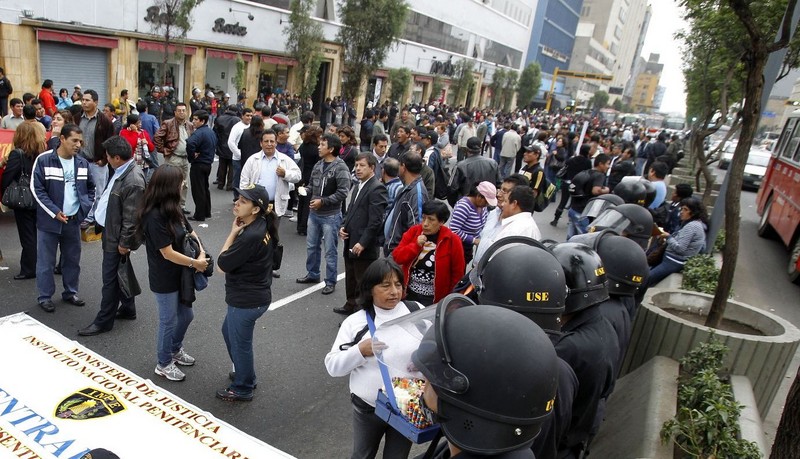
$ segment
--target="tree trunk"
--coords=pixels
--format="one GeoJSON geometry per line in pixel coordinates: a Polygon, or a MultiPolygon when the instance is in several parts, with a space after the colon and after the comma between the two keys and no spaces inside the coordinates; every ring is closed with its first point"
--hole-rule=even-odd
{"type": "Polygon", "coordinates": [[[746,58],[747,77],[745,89],[745,102],[742,112],[742,125],[738,143],[728,170],[728,186],[725,197],[725,226],[726,243],[722,252],[723,262],[715,295],[705,325],[714,328],[718,327],[723,317],[732,285],[738,256],[740,229],[740,201],[744,170],[760,117],[764,79],[763,74],[769,55],[763,42],[752,43],[750,53],[746,58]]]}
{"type": "Polygon", "coordinates": [[[800,457],[800,442],[797,435],[800,430],[800,368],[788,394],[769,459],[792,459],[800,457]]]}

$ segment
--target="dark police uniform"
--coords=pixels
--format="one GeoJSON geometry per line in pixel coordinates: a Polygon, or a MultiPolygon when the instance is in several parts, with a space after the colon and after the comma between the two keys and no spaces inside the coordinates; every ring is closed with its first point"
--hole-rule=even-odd
{"type": "Polygon", "coordinates": [[[542,425],[541,430],[535,439],[531,448],[536,459],[558,459],[558,445],[564,438],[570,426],[574,400],[578,390],[579,384],[574,371],[567,362],[559,358],[559,364],[558,385],[553,413],[542,425]]]}
{"type": "Polygon", "coordinates": [[[615,379],[615,363],[619,354],[619,347],[616,333],[610,323],[603,318],[599,309],[593,306],[578,312],[562,327],[562,336],[554,343],[557,355],[571,365],[578,379],[579,386],[574,402],[570,427],[563,442],[559,447],[560,451],[571,450],[577,455],[593,431],[598,403],[610,395],[615,379]]]}
{"type": "MultiPolygon", "coordinates": [[[[445,439],[439,443],[434,451],[433,459],[483,459],[487,458],[504,459],[536,459],[531,449],[525,447],[504,453],[489,455],[477,455],[473,453],[462,450],[458,455],[451,456],[447,440],[445,439]]],[[[415,459],[425,459],[425,453],[416,457],[415,459]]]]}

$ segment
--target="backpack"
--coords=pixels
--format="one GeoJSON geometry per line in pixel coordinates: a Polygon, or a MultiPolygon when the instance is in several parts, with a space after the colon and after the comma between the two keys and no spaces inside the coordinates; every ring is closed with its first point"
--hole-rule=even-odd
{"type": "MultiPolygon", "coordinates": [[[[352,342],[343,344],[339,346],[340,350],[345,351],[353,346],[357,346],[363,337],[369,330],[369,326],[365,325],[354,337],[352,342]]],[[[410,313],[414,313],[424,307],[422,304],[416,301],[403,301],[410,313]]],[[[374,319],[374,311],[370,316],[374,319]]]]}
{"type": "Polygon", "coordinates": [[[534,212],[542,212],[546,209],[550,202],[552,197],[556,190],[556,186],[546,179],[544,172],[541,168],[536,168],[533,173],[539,176],[541,178],[535,183],[531,181],[531,187],[538,192],[534,204],[534,212]]]}

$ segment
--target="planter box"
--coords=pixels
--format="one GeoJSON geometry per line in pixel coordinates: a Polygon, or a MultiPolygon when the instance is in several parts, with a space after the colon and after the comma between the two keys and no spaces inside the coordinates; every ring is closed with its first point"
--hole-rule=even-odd
{"type": "MultiPolygon", "coordinates": [[[[753,387],[756,404],[761,417],[765,417],[800,342],[800,330],[789,322],[775,315],[737,301],[729,300],[724,317],[760,330],[765,336],[750,335],[719,330],[713,330],[717,336],[730,350],[724,364],[731,374],[747,376],[753,387]]],[[[712,329],[678,317],[661,308],[667,308],[706,315],[713,299],[711,295],[679,290],[650,289],[637,313],[630,343],[621,371],[621,375],[628,374],[655,356],[663,356],[678,360],[699,343],[707,341],[712,329]]]]}

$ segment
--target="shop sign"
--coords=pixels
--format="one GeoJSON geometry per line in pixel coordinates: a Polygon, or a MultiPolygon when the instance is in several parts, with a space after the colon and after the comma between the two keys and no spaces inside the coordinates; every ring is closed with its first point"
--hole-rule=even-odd
{"type": "Polygon", "coordinates": [[[243,26],[240,26],[238,22],[235,24],[226,24],[224,18],[219,18],[215,20],[212,31],[227,34],[241,36],[245,36],[247,33],[247,27],[243,26]]]}
{"type": "Polygon", "coordinates": [[[338,50],[335,48],[333,48],[323,47],[322,50],[324,54],[336,55],[338,54],[338,50]]]}

